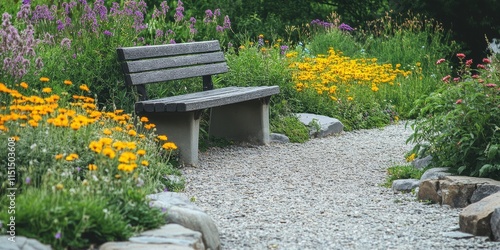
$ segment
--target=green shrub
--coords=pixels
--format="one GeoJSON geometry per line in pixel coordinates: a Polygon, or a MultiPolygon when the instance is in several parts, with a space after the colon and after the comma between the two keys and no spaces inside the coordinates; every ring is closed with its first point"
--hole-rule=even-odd
{"type": "MultiPolygon", "coordinates": [[[[460,59],[461,67],[456,76],[447,75],[442,78],[439,89],[427,97],[419,99],[416,103],[413,113],[418,117],[412,125],[414,132],[408,141],[416,144],[413,151],[421,156],[432,155],[434,166],[449,167],[452,172],[462,175],[486,177],[500,180],[500,136],[498,124],[500,124],[500,101],[498,97],[500,91],[497,85],[500,81],[498,72],[490,71],[496,65],[490,65],[490,59],[485,58],[482,63],[477,64],[478,70],[472,70],[473,60],[467,60],[464,54],[460,53],[456,56],[460,59]]],[[[445,67],[444,58],[437,62],[438,67],[445,67]]]]}

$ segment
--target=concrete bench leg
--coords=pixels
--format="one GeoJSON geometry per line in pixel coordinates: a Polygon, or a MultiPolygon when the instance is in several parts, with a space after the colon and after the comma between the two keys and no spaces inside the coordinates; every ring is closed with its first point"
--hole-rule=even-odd
{"type": "Polygon", "coordinates": [[[200,119],[196,116],[195,112],[180,112],[176,113],[140,113],[148,118],[149,120],[156,125],[158,135],[165,134],[168,138],[168,140],[173,142],[177,145],[180,155],[181,162],[188,165],[197,166],[198,164],[198,149],[199,129],[200,119]]]}
{"type": "Polygon", "coordinates": [[[244,102],[212,108],[211,111],[210,120],[209,135],[216,137],[226,138],[231,140],[248,142],[256,144],[268,144],[270,141],[269,116],[269,105],[267,101],[263,100],[253,100],[244,102]]]}

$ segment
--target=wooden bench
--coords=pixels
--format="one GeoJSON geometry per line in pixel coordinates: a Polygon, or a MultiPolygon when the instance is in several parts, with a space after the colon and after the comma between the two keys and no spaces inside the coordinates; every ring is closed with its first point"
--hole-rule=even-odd
{"type": "Polygon", "coordinates": [[[279,93],[279,86],[235,87],[229,87],[213,89],[212,75],[223,73],[229,71],[218,41],[205,41],[188,43],[130,47],[117,48],[118,57],[121,62],[126,84],[136,86],[140,98],[135,104],[135,111],[138,115],[147,117],[152,123],[156,124],[157,134],[164,134],[178,146],[181,160],[184,164],[193,165],[198,165],[198,144],[200,117],[203,110],[210,109],[209,135],[236,141],[244,141],[256,144],[269,144],[269,101],[271,96],[279,93]],[[193,77],[202,77],[203,91],[199,92],[149,100],[145,84],[156,83],[166,84],[171,80],[185,79],[193,77]]]}

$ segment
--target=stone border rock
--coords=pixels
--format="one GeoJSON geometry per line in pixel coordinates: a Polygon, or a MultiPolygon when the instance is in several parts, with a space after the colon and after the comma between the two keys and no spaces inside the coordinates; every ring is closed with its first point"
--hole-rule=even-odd
{"type": "Polygon", "coordinates": [[[427,170],[423,175],[418,188],[418,194],[417,196],[420,201],[426,201],[443,205],[448,205],[454,208],[464,208],[459,216],[459,225],[462,232],[469,233],[478,236],[487,236],[494,240],[500,240],[500,182],[492,179],[463,176],[454,176],[446,172],[446,169],[440,168],[427,170]]]}

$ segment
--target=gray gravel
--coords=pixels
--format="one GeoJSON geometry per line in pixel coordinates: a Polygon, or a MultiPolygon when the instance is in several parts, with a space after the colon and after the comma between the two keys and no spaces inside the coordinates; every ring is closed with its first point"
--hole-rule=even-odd
{"type": "Polygon", "coordinates": [[[196,204],[207,212],[214,220],[219,228],[223,249],[500,249],[500,242],[492,242],[483,237],[460,239],[451,238],[448,233],[458,231],[458,215],[461,209],[452,209],[446,206],[428,205],[418,202],[413,194],[395,194],[390,189],[379,186],[386,179],[386,170],[389,166],[404,163],[404,154],[413,147],[404,142],[412,132],[401,123],[380,129],[360,130],[320,139],[314,139],[302,144],[273,144],[266,146],[233,146],[226,148],[214,148],[200,154],[200,167],[182,169],[187,180],[186,195],[196,198],[196,204]]]}

